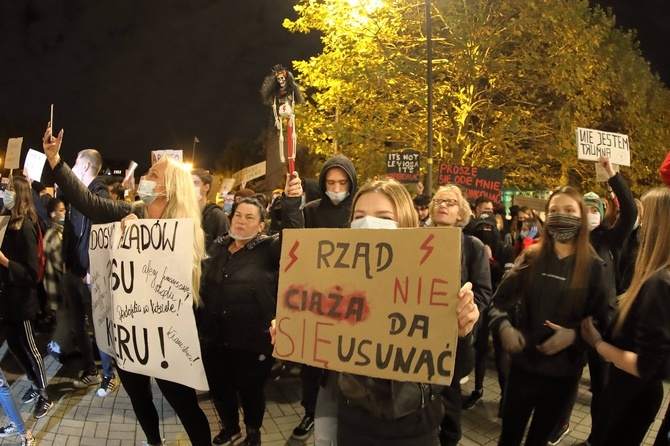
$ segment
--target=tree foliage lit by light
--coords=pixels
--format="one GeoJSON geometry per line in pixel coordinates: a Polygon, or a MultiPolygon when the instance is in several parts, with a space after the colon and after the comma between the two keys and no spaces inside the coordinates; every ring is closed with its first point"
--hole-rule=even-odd
{"type": "MultiPolygon", "coordinates": [[[[506,169],[506,185],[522,188],[550,188],[569,181],[585,188],[594,184],[594,164],[576,160],[575,127],[585,127],[628,134],[631,140],[632,168],[621,168],[625,176],[641,188],[658,183],[658,170],[670,139],[670,94],[641,56],[633,35],[615,28],[614,17],[600,9],[590,9],[587,0],[441,0],[432,2],[435,165],[444,162],[506,169]]],[[[426,47],[424,2],[401,0],[300,0],[296,7],[297,20],[283,23],[292,32],[321,32],[324,51],[310,60],[293,62],[299,81],[308,93],[308,103],[297,111],[300,140],[314,151],[328,156],[338,151],[354,159],[363,179],[385,171],[384,154],[389,150],[411,147],[426,153],[426,47]]]]}

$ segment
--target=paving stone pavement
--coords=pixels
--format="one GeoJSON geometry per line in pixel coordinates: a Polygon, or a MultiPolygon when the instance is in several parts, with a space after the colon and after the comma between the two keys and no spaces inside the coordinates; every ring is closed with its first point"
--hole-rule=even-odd
{"type": "MultiPolygon", "coordinates": [[[[38,439],[38,446],[65,445],[99,446],[140,445],[145,438],[137,422],[128,396],[122,387],[106,398],[97,398],[94,388],[79,391],[71,386],[71,381],[77,377],[77,364],[62,365],[49,355],[44,358],[49,380],[49,390],[56,404],[51,414],[37,421],[30,415],[33,403],[19,405],[29,428],[38,439]]],[[[269,381],[266,387],[267,395],[267,411],[262,432],[263,446],[298,446],[314,444],[313,437],[300,441],[290,439],[291,431],[302,420],[303,410],[300,404],[300,381],[295,367],[292,374],[289,369],[279,380],[269,381]]],[[[484,396],[472,410],[464,411],[462,421],[463,437],[460,444],[465,446],[482,445],[495,445],[501,430],[500,420],[496,418],[500,396],[492,359],[489,358],[489,368],[485,382],[484,396]]],[[[588,408],[590,401],[588,371],[582,379],[577,403],[571,417],[571,433],[560,445],[578,444],[588,436],[591,422],[588,408]]],[[[169,446],[186,446],[190,443],[174,412],[154,384],[154,401],[162,420],[161,427],[169,446]]],[[[206,393],[200,393],[200,404],[209,419],[213,437],[218,432],[219,427],[213,406],[206,393]]],[[[670,386],[666,385],[663,405],[643,444],[648,445],[652,444],[668,404],[670,386]]],[[[17,374],[17,378],[11,385],[11,390],[18,402],[29,384],[25,377],[17,374]]],[[[19,436],[0,440],[0,444],[19,444],[19,436]]],[[[462,387],[464,394],[469,394],[473,388],[472,379],[462,387]]],[[[0,414],[2,426],[8,420],[0,414]]],[[[6,345],[2,345],[0,356],[6,351],[6,345]]],[[[3,372],[8,361],[3,361],[3,372]]],[[[243,443],[241,438],[235,445],[243,443]]]]}

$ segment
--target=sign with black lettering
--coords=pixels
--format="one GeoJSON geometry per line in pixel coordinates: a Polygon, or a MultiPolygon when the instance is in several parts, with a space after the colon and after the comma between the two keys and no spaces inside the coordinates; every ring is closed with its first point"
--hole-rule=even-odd
{"type": "Polygon", "coordinates": [[[482,196],[488,197],[495,203],[501,203],[501,194],[504,175],[504,171],[500,169],[492,169],[480,167],[458,165],[452,164],[442,163],[439,168],[438,185],[457,184],[461,186],[467,191],[466,198],[475,200],[482,196]]]}
{"type": "Polygon", "coordinates": [[[193,309],[192,287],[193,219],[160,219],[156,220],[128,220],[122,232],[120,223],[93,225],[89,240],[93,318],[97,343],[101,349],[115,358],[118,366],[125,370],[179,383],[200,390],[207,390],[208,386],[201,357],[200,347],[193,309]]]}
{"type": "Polygon", "coordinates": [[[420,179],[420,152],[413,150],[405,150],[401,152],[387,153],[387,176],[396,180],[402,183],[417,183],[420,179]]]}
{"type": "Polygon", "coordinates": [[[460,284],[460,230],[456,228],[386,229],[349,229],[345,230],[319,229],[284,230],[283,238],[276,322],[276,342],[273,356],[322,368],[380,378],[448,385],[452,379],[458,328],[456,309],[460,284]]]}
{"type": "Polygon", "coordinates": [[[623,134],[613,133],[585,128],[576,128],[576,139],[578,151],[578,159],[583,160],[598,161],[601,156],[609,157],[611,162],[618,165],[630,166],[630,148],[628,135],[623,134]]]}

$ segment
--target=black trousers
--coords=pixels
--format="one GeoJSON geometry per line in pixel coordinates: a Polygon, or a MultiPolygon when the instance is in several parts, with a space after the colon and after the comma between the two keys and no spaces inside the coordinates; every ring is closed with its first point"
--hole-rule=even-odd
{"type": "Polygon", "coordinates": [[[650,380],[644,381],[615,367],[611,367],[610,370],[608,383],[600,403],[598,414],[594,421],[590,440],[592,445],[640,445],[659,409],[663,398],[663,388],[661,380],[650,380]]]}
{"type": "Polygon", "coordinates": [[[265,410],[265,401],[264,386],[269,374],[273,360],[272,355],[263,355],[256,352],[219,348],[210,346],[203,346],[203,359],[211,394],[222,423],[226,427],[239,426],[238,395],[241,401],[244,415],[244,422],[247,428],[261,429],[265,410]]]}
{"type": "Polygon", "coordinates": [[[502,431],[499,441],[499,445],[508,446],[520,445],[527,425],[532,412],[533,416],[525,445],[530,446],[546,446],[556,424],[561,417],[566,406],[569,402],[575,387],[579,384],[580,374],[564,377],[550,377],[531,373],[519,367],[511,366],[503,408],[502,431]]]}
{"type": "MultiPolygon", "coordinates": [[[[206,416],[199,406],[195,390],[184,385],[160,379],[156,379],[157,384],[168,402],[172,407],[181,421],[193,446],[210,446],[212,439],[209,424],[206,416]]],[[[130,372],[118,368],[118,374],[122,384],[129,396],[136,416],[147,438],[148,444],[159,444],[162,439],[160,434],[158,413],[153,403],[153,396],[151,388],[151,378],[148,376],[130,372]]]]}
{"type": "Polygon", "coordinates": [[[7,339],[8,348],[15,357],[29,380],[40,390],[40,394],[44,397],[47,396],[45,392],[47,381],[43,359],[36,345],[31,320],[24,321],[2,321],[2,327],[7,339]]]}
{"type": "Polygon", "coordinates": [[[306,415],[314,416],[316,407],[316,403],[320,385],[320,381],[323,374],[323,369],[303,364],[301,368],[301,374],[300,372],[302,394],[301,405],[304,407],[306,415]]]}
{"type": "MultiPolygon", "coordinates": [[[[476,390],[482,390],[486,369],[486,363],[489,345],[489,332],[490,334],[488,310],[481,315],[482,320],[476,334],[474,346],[475,352],[475,375],[474,384],[476,390]]],[[[503,349],[499,333],[495,330],[492,334],[496,369],[498,374],[498,379],[501,395],[503,397],[509,371],[509,356],[503,349]]]]}

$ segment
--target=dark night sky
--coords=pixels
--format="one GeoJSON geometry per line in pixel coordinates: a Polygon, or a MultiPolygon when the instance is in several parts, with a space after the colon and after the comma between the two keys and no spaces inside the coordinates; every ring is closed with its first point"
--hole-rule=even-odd
{"type": "MultiPolygon", "coordinates": [[[[24,136],[23,155],[29,147],[40,149],[40,139],[49,116],[49,105],[54,102],[56,129],[65,128],[64,158],[72,164],[77,151],[85,147],[97,147],[106,159],[133,159],[148,166],[150,150],[165,148],[183,149],[186,159],[190,158],[194,135],[200,139],[195,155],[199,164],[211,167],[231,138],[254,140],[271,119],[271,109],[262,105],[258,91],[264,77],[277,62],[289,67],[292,60],[305,59],[320,50],[318,36],[292,35],[280,25],[285,17],[294,17],[293,5],[297,0],[192,0],[186,1],[166,0],[95,2],[85,0],[35,1],[0,1],[0,147],[9,137],[24,136]]],[[[669,36],[670,2],[666,0],[597,0],[612,6],[622,27],[637,28],[644,55],[652,61],[652,69],[660,73],[666,84],[670,86],[670,52],[666,51],[669,36]]]]}

